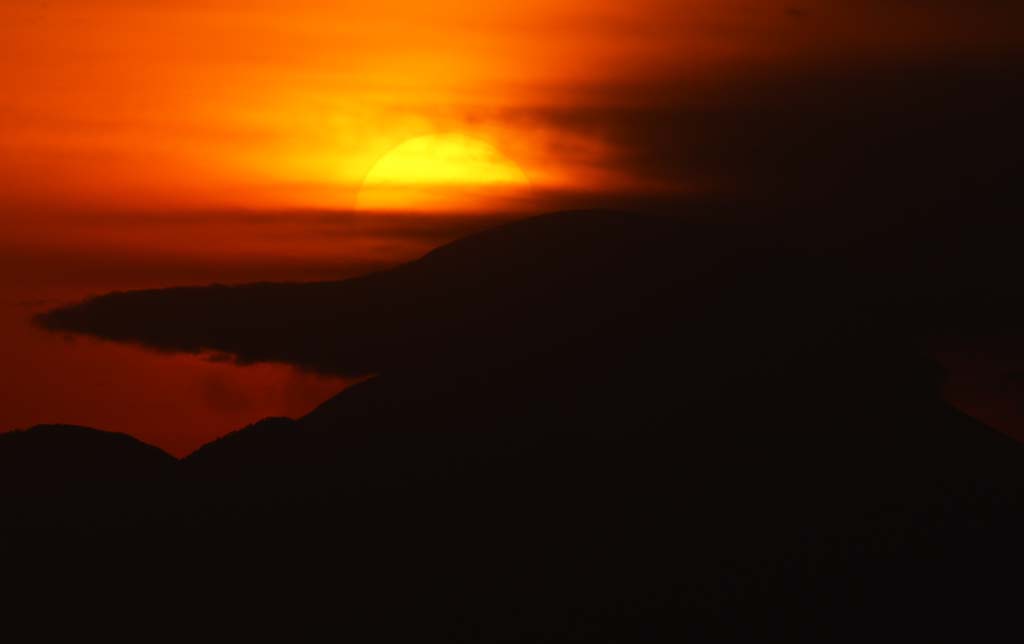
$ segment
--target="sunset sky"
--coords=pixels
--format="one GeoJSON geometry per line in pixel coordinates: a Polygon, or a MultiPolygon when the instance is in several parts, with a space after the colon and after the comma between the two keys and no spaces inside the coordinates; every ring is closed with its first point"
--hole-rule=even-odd
{"type": "Polygon", "coordinates": [[[5,584],[57,624],[159,628],[222,613],[234,632],[309,625],[344,641],[532,642],[873,642],[881,632],[972,636],[1017,629],[1024,498],[1024,0],[0,0],[0,546],[5,584]]]}
{"type": "Polygon", "coordinates": [[[528,177],[511,183],[518,200],[490,202],[486,191],[439,201],[439,207],[528,210],[584,202],[595,195],[671,195],[712,190],[735,179],[735,163],[722,163],[714,146],[735,141],[737,127],[755,127],[748,111],[723,124],[715,114],[751,110],[750,86],[778,112],[774,90],[842,70],[902,70],[951,60],[989,64],[1019,53],[1020,2],[989,0],[966,5],[950,0],[812,0],[796,3],[755,0],[522,0],[500,4],[457,1],[197,0],[140,3],[123,0],[51,0],[47,2],[6,2],[0,8],[0,175],[4,214],[51,211],[137,212],[219,208],[266,209],[343,209],[390,200],[359,198],[363,180],[385,158],[392,169],[431,162],[429,157],[387,158],[395,148],[417,137],[456,136],[470,142],[467,149],[448,149],[446,182],[486,175],[528,177]],[[671,113],[669,137],[657,123],[671,113]],[[478,152],[485,147],[495,156],[480,162],[478,152]]]}
{"type": "Polygon", "coordinates": [[[73,342],[31,326],[31,315],[106,291],[196,284],[340,279],[413,259],[439,245],[509,218],[571,208],[677,211],[682,203],[746,202],[757,216],[807,201],[824,226],[960,200],[1018,189],[1017,147],[1005,144],[1006,124],[1018,121],[1024,4],[1013,0],[801,0],[519,0],[515,2],[284,0],[28,0],[0,4],[0,335],[8,339],[0,384],[15,396],[0,415],[0,430],[43,422],[73,422],[133,433],[179,453],[267,414],[301,415],[343,383],[297,374],[283,364],[244,368],[195,356],[169,356],[77,338],[73,342]]]}

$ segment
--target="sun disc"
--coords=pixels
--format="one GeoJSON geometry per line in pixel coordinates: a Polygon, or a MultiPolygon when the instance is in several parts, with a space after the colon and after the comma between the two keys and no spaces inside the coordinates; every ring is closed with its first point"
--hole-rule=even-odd
{"type": "Polygon", "coordinates": [[[452,212],[504,210],[527,193],[531,184],[522,169],[487,142],[459,133],[421,136],[408,140],[394,148],[379,160],[365,177],[357,198],[356,209],[362,211],[427,212],[452,212]]]}

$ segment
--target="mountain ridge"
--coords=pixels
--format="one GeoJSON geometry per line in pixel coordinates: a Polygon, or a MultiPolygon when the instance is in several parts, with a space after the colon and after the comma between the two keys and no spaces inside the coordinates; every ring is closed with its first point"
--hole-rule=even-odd
{"type": "Polygon", "coordinates": [[[401,640],[429,633],[447,641],[531,641],[558,633],[584,641],[763,641],[768,636],[810,642],[841,627],[845,641],[863,641],[896,628],[918,637],[940,637],[962,622],[1013,625],[1005,606],[1022,563],[1018,546],[1024,534],[1024,446],[959,412],[942,398],[942,370],[918,347],[918,318],[906,313],[922,291],[906,289],[918,279],[829,254],[811,250],[779,233],[703,221],[584,215],[540,218],[464,240],[388,274],[337,287],[333,284],[162,292],[105,300],[108,310],[78,309],[89,324],[184,348],[214,341],[218,350],[236,349],[242,361],[272,358],[326,371],[373,373],[297,420],[267,419],[211,443],[179,462],[168,479],[85,509],[88,531],[81,528],[80,495],[61,506],[27,501],[29,535],[43,518],[50,534],[102,541],[141,524],[141,544],[182,549],[187,562],[221,571],[227,560],[284,588],[296,588],[310,569],[332,581],[331,604],[390,627],[401,640]]]}

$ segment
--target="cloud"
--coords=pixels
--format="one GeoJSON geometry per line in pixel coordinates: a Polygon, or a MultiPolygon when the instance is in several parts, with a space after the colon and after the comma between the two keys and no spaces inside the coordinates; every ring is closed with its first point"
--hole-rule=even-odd
{"type": "Polygon", "coordinates": [[[608,162],[656,185],[678,186],[681,196],[691,197],[694,192],[780,203],[817,201],[869,203],[879,217],[913,202],[923,206],[968,200],[1013,199],[1019,197],[1016,165],[1024,140],[1020,116],[1024,111],[1024,93],[1017,79],[1024,66],[1012,59],[897,65],[888,68],[856,67],[744,75],[704,83],[685,80],[657,85],[608,87],[604,97],[609,104],[618,96],[630,96],[632,105],[538,111],[532,117],[559,128],[605,139],[612,153],[608,162]]]}

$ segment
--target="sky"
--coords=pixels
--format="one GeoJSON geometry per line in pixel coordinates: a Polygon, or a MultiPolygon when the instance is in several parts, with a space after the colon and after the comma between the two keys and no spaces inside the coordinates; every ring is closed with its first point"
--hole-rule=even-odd
{"type": "MultiPolygon", "coordinates": [[[[993,0],[810,0],[789,3],[766,0],[521,0],[505,3],[453,1],[181,0],[140,3],[128,0],[28,0],[0,5],[0,174],[3,217],[51,212],[174,212],[228,208],[249,210],[348,209],[360,205],[363,181],[382,162],[404,164],[388,154],[414,138],[458,135],[493,150],[497,160],[463,167],[463,175],[523,173],[525,198],[520,204],[492,203],[478,194],[467,207],[487,210],[585,205],[606,196],[668,196],[728,190],[752,185],[781,166],[766,150],[787,146],[773,138],[781,120],[796,114],[842,122],[851,116],[841,105],[892,106],[909,73],[928,78],[987,78],[1020,54],[1021,2],[993,0]]],[[[785,168],[806,161],[786,158],[785,168]]]]}
{"type": "Polygon", "coordinates": [[[1024,3],[1014,0],[518,0],[514,2],[423,0],[19,0],[0,3],[0,337],[6,338],[2,388],[13,393],[0,415],[0,430],[46,422],[72,422],[132,433],[180,454],[263,415],[301,415],[345,384],[274,365],[243,368],[198,356],[153,355],[140,348],[52,336],[31,325],[31,315],[106,291],[196,284],[340,279],[408,261],[447,241],[512,217],[568,208],[607,207],[635,211],[739,201],[743,211],[771,217],[796,205],[828,230],[862,218],[884,219],[909,211],[955,213],[966,220],[1004,204],[1019,205],[1020,180],[1024,3]]]}

